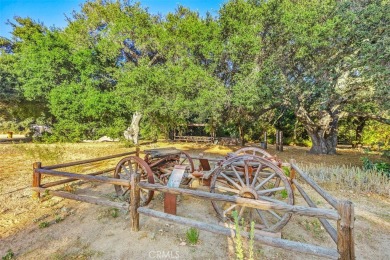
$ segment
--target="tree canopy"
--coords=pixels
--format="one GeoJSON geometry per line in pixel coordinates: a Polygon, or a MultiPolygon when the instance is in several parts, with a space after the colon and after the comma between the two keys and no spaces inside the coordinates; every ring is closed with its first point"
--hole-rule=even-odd
{"type": "Polygon", "coordinates": [[[79,12],[74,12],[65,28],[50,28],[29,18],[15,17],[14,21],[9,21],[13,28],[11,39],[0,38],[0,122],[43,122],[53,125],[56,139],[76,141],[86,138],[96,138],[102,135],[121,136],[136,111],[143,114],[141,126],[145,137],[156,138],[189,123],[207,123],[209,131],[240,137],[243,142],[247,139],[258,139],[263,130],[284,129],[293,139],[309,137],[312,142],[312,153],[330,154],[335,153],[340,126],[355,121],[357,129],[363,128],[366,121],[373,120],[389,124],[390,29],[390,2],[386,0],[363,1],[309,0],[300,1],[286,0],[231,0],[223,4],[215,17],[208,13],[204,17],[182,5],[164,16],[151,14],[138,3],[126,1],[86,1],[79,12]]]}

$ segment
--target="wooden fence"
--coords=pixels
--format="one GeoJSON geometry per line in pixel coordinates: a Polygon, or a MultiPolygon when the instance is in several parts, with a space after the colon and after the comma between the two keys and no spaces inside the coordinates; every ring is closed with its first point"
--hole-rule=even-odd
{"type": "Polygon", "coordinates": [[[33,198],[39,199],[41,193],[47,194],[90,203],[112,207],[127,209],[128,207],[127,203],[120,203],[89,196],[78,195],[63,191],[58,191],[47,189],[49,188],[79,180],[91,182],[96,182],[119,185],[131,188],[129,181],[120,179],[107,177],[98,175],[114,171],[115,167],[86,174],[79,174],[57,170],[57,169],[104,161],[117,158],[121,158],[126,156],[133,155],[139,156],[139,147],[135,151],[86,160],[77,161],[68,163],[46,166],[42,166],[41,162],[35,162],[33,165],[33,182],[32,186],[33,194],[33,198]],[[42,175],[45,175],[61,177],[65,177],[66,179],[42,184],[42,175]]]}
{"type": "Polygon", "coordinates": [[[174,136],[174,140],[177,141],[194,142],[207,142],[211,143],[214,142],[214,138],[213,137],[203,136],[174,136]]]}
{"type": "MultiPolygon", "coordinates": [[[[129,204],[110,201],[99,198],[74,194],[62,191],[55,191],[48,188],[78,180],[82,180],[90,182],[97,182],[131,187],[130,194],[130,202],[131,226],[133,231],[139,231],[139,214],[153,217],[197,228],[203,230],[232,237],[236,235],[235,230],[230,228],[202,222],[195,220],[168,214],[144,207],[140,207],[140,188],[178,195],[185,195],[211,201],[223,201],[237,204],[242,206],[264,210],[277,210],[303,216],[318,218],[326,231],[335,243],[336,248],[330,248],[278,238],[255,234],[254,239],[263,244],[292,251],[327,257],[331,259],[355,259],[354,242],[354,207],[350,201],[339,201],[326,192],[298,167],[293,160],[290,164],[290,181],[294,190],[298,190],[309,206],[290,205],[282,202],[275,203],[267,201],[250,199],[246,198],[212,193],[196,190],[177,188],[171,188],[158,184],[140,182],[140,176],[132,175],[130,181],[98,176],[103,173],[113,171],[114,168],[87,174],[78,174],[56,170],[61,168],[101,161],[131,155],[139,156],[139,147],[136,151],[93,159],[42,167],[41,162],[33,163],[33,196],[38,199],[41,193],[49,194],[70,199],[101,205],[123,209],[128,209],[129,204]],[[298,180],[303,181],[312,188],[331,205],[334,209],[317,208],[315,204],[304,190],[301,184],[298,180]],[[41,184],[42,175],[48,175],[65,177],[67,179],[41,184]],[[337,220],[337,226],[333,227],[328,220],[337,220]]],[[[243,237],[249,238],[249,232],[240,232],[243,237]]]]}
{"type": "MultiPolygon", "coordinates": [[[[354,242],[354,209],[353,204],[349,201],[339,201],[332,197],[302,171],[298,167],[295,162],[291,162],[291,182],[295,188],[299,191],[307,203],[309,207],[291,205],[280,202],[276,203],[218,194],[195,190],[176,188],[171,188],[158,184],[152,184],[143,182],[139,182],[139,177],[132,175],[131,182],[132,191],[130,200],[131,204],[132,231],[139,231],[139,214],[141,214],[192,227],[218,234],[234,237],[236,233],[234,229],[228,228],[213,224],[209,224],[191,219],[164,213],[145,207],[140,207],[140,188],[144,189],[179,195],[185,195],[211,201],[221,201],[230,202],[242,206],[264,210],[269,210],[273,209],[285,212],[290,212],[296,215],[319,218],[318,219],[337,246],[337,249],[327,248],[310,244],[293,241],[285,239],[269,237],[262,235],[255,234],[254,239],[266,245],[296,252],[305,253],[318,256],[327,257],[331,259],[355,259],[354,242]],[[297,172],[301,179],[309,185],[335,209],[329,209],[317,208],[315,204],[304,190],[296,178],[297,172]],[[337,221],[337,230],[329,223],[328,219],[337,221]]],[[[243,237],[249,238],[249,232],[240,232],[243,237]]]]}

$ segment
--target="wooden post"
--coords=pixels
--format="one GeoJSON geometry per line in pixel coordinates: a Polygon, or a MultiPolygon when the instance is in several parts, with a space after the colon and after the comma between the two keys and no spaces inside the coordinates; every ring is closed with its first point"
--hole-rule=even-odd
{"type": "Polygon", "coordinates": [[[164,193],[164,212],[169,214],[176,215],[177,211],[176,212],[177,204],[177,195],[166,193],[164,193]]]}
{"type": "Polygon", "coordinates": [[[138,185],[138,184],[140,180],[140,176],[137,174],[132,174],[131,177],[131,194],[130,203],[131,223],[131,227],[132,231],[139,231],[139,216],[138,209],[140,205],[140,189],[138,185]]]}
{"type": "Polygon", "coordinates": [[[265,130],[264,135],[264,149],[267,149],[267,133],[265,130]]]}
{"type": "Polygon", "coordinates": [[[278,150],[282,152],[283,150],[283,131],[279,131],[279,139],[278,137],[279,144],[279,148],[278,150]]]}
{"type": "MultiPolygon", "coordinates": [[[[33,182],[32,186],[35,187],[40,187],[41,185],[41,173],[37,172],[36,169],[40,169],[41,167],[41,162],[36,162],[34,163],[33,164],[33,182]]],[[[33,191],[32,198],[35,199],[40,199],[40,193],[37,191],[33,191]]]]}
{"type": "Polygon", "coordinates": [[[338,208],[338,212],[341,218],[337,222],[337,248],[340,256],[339,259],[344,260],[348,260],[355,259],[354,238],[354,207],[352,201],[339,201],[338,208]]]}
{"type": "Polygon", "coordinates": [[[292,189],[293,193],[295,190],[295,186],[293,182],[293,181],[296,177],[296,173],[294,169],[292,168],[290,168],[290,182],[292,189]]]}
{"type": "Polygon", "coordinates": [[[138,145],[136,148],[136,156],[139,157],[140,152],[140,148],[138,145]]]}
{"type": "Polygon", "coordinates": [[[279,130],[277,130],[276,133],[276,137],[275,141],[276,151],[280,150],[279,149],[279,130]]]}

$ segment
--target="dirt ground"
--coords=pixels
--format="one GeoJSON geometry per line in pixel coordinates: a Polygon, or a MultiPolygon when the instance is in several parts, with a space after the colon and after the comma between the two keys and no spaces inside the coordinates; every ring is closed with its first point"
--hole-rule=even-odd
{"type": "MultiPolygon", "coordinates": [[[[32,177],[32,162],[39,161],[46,165],[97,157],[134,150],[120,143],[83,143],[79,144],[0,144],[0,257],[6,256],[8,251],[12,251],[16,259],[235,259],[233,241],[229,238],[200,230],[199,244],[192,246],[186,240],[187,227],[140,215],[140,232],[130,231],[130,221],[128,212],[100,206],[54,197],[39,202],[32,200],[30,188],[32,177]]],[[[356,215],[355,230],[355,238],[356,254],[358,259],[390,259],[390,197],[350,190],[330,190],[331,195],[339,199],[347,199],[353,201],[356,215]]],[[[326,165],[338,165],[361,166],[360,157],[366,156],[372,159],[380,159],[380,154],[364,154],[361,150],[339,149],[336,156],[318,156],[307,154],[308,148],[296,147],[286,147],[284,152],[276,153],[284,162],[294,158],[300,164],[312,163],[326,165]]],[[[335,248],[334,243],[320,225],[317,219],[294,216],[282,231],[282,238],[335,248]]],[[[215,224],[219,223],[210,203],[197,199],[181,196],[177,208],[177,215],[215,224]]],[[[192,155],[203,153],[205,157],[214,157],[221,158],[238,147],[177,143],[159,143],[141,147],[143,149],[172,146],[188,151],[192,155]]],[[[321,259],[308,255],[295,253],[273,248],[256,243],[254,252],[256,259],[321,259]]],[[[81,185],[68,185],[66,188],[77,194],[87,194],[112,199],[114,195],[114,188],[109,185],[86,183],[81,185]]],[[[116,165],[118,158],[106,164],[89,164],[86,168],[74,167],[66,170],[83,173],[116,165]]],[[[163,200],[161,194],[156,194],[149,207],[163,212],[163,200]]],[[[313,192],[309,192],[318,206],[327,208],[326,204],[313,192]]],[[[296,194],[297,205],[305,205],[303,199],[296,194]]],[[[269,147],[269,153],[275,154],[273,147],[269,147]]],[[[51,180],[47,177],[44,182],[51,180]]]]}

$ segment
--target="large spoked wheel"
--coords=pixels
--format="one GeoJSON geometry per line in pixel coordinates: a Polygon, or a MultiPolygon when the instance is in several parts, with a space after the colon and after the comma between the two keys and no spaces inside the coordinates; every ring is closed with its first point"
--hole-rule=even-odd
{"type": "Polygon", "coordinates": [[[235,156],[242,155],[252,155],[268,159],[271,158],[273,158],[273,156],[263,149],[255,147],[246,147],[239,149],[233,153],[235,156]]]}
{"type": "Polygon", "coordinates": [[[280,160],[279,160],[274,156],[273,156],[269,153],[263,149],[255,147],[244,147],[234,152],[230,158],[240,155],[251,155],[261,157],[266,159],[270,161],[274,164],[280,166],[281,164],[280,160]]]}
{"type": "MultiPolygon", "coordinates": [[[[145,182],[154,183],[153,173],[148,164],[140,158],[135,156],[132,156],[121,159],[116,167],[114,174],[114,178],[129,180],[130,181],[132,174],[140,174],[140,182],[145,182]]],[[[140,205],[143,206],[147,205],[152,200],[154,192],[152,191],[141,189],[140,192],[140,205]]],[[[129,192],[130,188],[119,185],[115,185],[114,184],[117,196],[130,200],[129,196],[129,192]]]]}
{"type": "MultiPolygon", "coordinates": [[[[182,165],[186,166],[186,175],[187,177],[189,173],[193,173],[195,168],[194,169],[194,164],[192,159],[189,155],[189,154],[183,151],[180,151],[180,154],[174,156],[158,167],[157,171],[158,175],[155,174],[155,178],[156,182],[160,182],[161,184],[166,185],[173,170],[175,165],[182,165]]],[[[188,185],[191,181],[193,179],[189,178],[183,177],[181,184],[184,185],[188,185]]],[[[153,170],[154,172],[154,167],[153,170]]]]}
{"type": "MultiPolygon", "coordinates": [[[[211,182],[211,192],[221,194],[277,203],[286,203],[292,205],[294,204],[294,197],[292,189],[288,180],[283,171],[270,161],[261,157],[250,155],[240,155],[227,160],[215,170],[211,182]]],[[[252,221],[255,222],[255,228],[271,232],[276,232],[281,230],[288,222],[292,213],[284,213],[277,210],[263,210],[241,206],[233,203],[220,201],[212,201],[212,205],[216,211],[218,218],[224,222],[233,222],[233,212],[237,211],[239,219],[243,218],[245,224],[249,226],[252,221]]]]}
{"type": "MultiPolygon", "coordinates": [[[[187,177],[189,173],[193,173],[195,169],[193,161],[189,154],[183,151],[181,151],[180,158],[175,162],[179,165],[184,165],[188,167],[186,169],[187,177]]],[[[189,178],[183,178],[181,184],[186,185],[188,185],[191,181],[193,179],[189,178]]]]}

